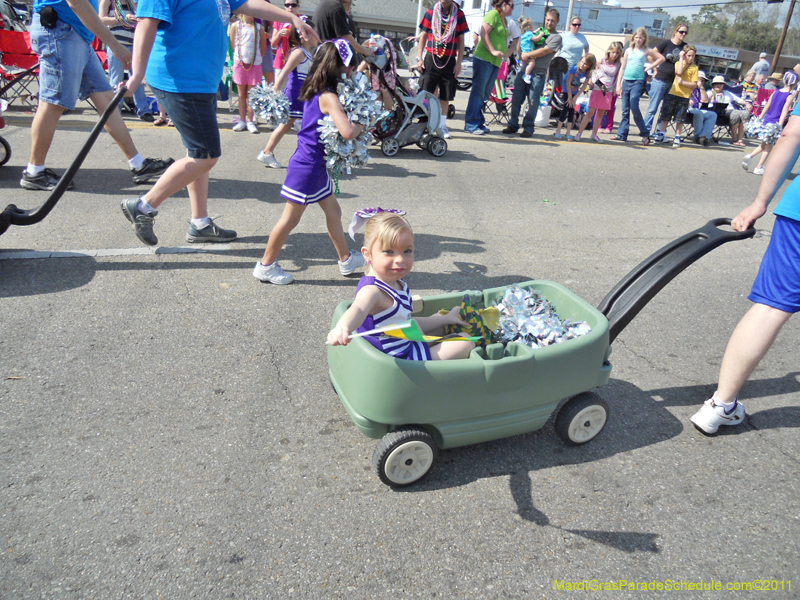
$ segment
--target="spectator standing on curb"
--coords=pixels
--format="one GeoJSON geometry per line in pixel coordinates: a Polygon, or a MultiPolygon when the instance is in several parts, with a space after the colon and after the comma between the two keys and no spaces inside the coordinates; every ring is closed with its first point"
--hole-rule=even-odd
{"type": "Polygon", "coordinates": [[[570,69],[577,64],[581,57],[589,52],[589,44],[587,39],[580,31],[582,24],[581,18],[577,16],[573,16],[569,26],[568,31],[561,34],[562,42],[561,48],[557,55],[564,58],[567,62],[570,69]]]}
{"type": "MultiPolygon", "coordinates": [[[[755,303],[737,325],[729,341],[721,364],[717,390],[689,420],[704,434],[713,435],[723,426],[734,426],[743,422],[746,415],[744,407],[737,398],[742,387],[773,343],[782,327],[794,313],[800,311],[800,178],[795,178],[787,188],[774,211],[776,217],[770,241],[748,298],[755,303]]],[[[748,229],[763,215],[800,155],[800,109],[795,108],[783,133],[775,146],[758,189],[755,201],[732,221],[731,227],[739,232],[748,229]]]]}
{"type": "Polygon", "coordinates": [[[769,73],[770,67],[771,67],[770,62],[766,60],[767,56],[767,52],[761,52],[759,56],[759,60],[750,68],[758,75],[762,75],[766,78],[769,73]]]}
{"type": "Polygon", "coordinates": [[[425,48],[424,59],[421,52],[416,66],[421,75],[419,88],[433,94],[438,87],[441,112],[439,126],[446,139],[452,138],[446,126],[448,109],[456,94],[456,80],[460,72],[464,51],[464,35],[470,31],[463,11],[451,0],[441,0],[427,11],[420,24],[421,33],[418,48],[425,48]]]}
{"type": "Polygon", "coordinates": [[[465,132],[480,135],[491,131],[485,125],[485,120],[482,112],[484,104],[494,86],[502,62],[507,56],[507,43],[508,33],[505,19],[512,14],[514,6],[513,0],[492,0],[492,10],[485,15],[481,28],[480,38],[473,54],[473,82],[465,114],[465,132]]]}
{"type": "Polygon", "coordinates": [[[671,39],[659,43],[655,48],[666,60],[657,67],[655,76],[651,82],[648,94],[650,100],[645,118],[645,126],[648,132],[652,131],[654,121],[660,105],[672,87],[675,77],[675,65],[679,59],[679,52],[687,45],[684,41],[689,29],[688,24],[682,23],[677,26],[671,39]]]}
{"type": "Polygon", "coordinates": [[[156,97],[170,115],[187,150],[187,156],[174,163],[152,189],[143,196],[122,201],[121,208],[124,215],[131,223],[138,239],[149,246],[159,243],[153,229],[157,208],[169,197],[184,188],[188,190],[191,208],[191,219],[186,235],[188,242],[229,242],[237,237],[236,231],[220,229],[207,214],[209,173],[221,156],[220,132],[217,117],[217,90],[228,48],[227,29],[232,11],[279,22],[291,21],[304,39],[315,34],[299,17],[259,0],[191,0],[139,0],[138,11],[139,19],[135,38],[132,75],[129,84],[133,89],[141,83],[146,71],[148,82],[156,97]]]}
{"type": "Polygon", "coordinates": [[[541,96],[544,89],[547,72],[552,58],[560,51],[562,44],[562,37],[556,31],[560,15],[556,9],[550,9],[546,12],[545,25],[550,34],[544,47],[522,54],[521,58],[524,64],[531,59],[536,59],[536,67],[532,74],[531,84],[526,83],[524,68],[520,70],[515,80],[509,121],[507,127],[502,130],[504,134],[515,134],[519,128],[519,115],[523,102],[527,97],[528,103],[528,109],[523,119],[521,138],[530,138],[534,132],[535,120],[541,96]]]}
{"type": "MultiPolygon", "coordinates": [[[[132,50],[136,17],[127,0],[100,0],[98,12],[104,25],[108,26],[113,35],[128,51],[132,50]]],[[[133,93],[133,101],[137,116],[142,120],[148,122],[153,122],[155,118],[152,111],[148,105],[144,89],[144,85],[140,85],[133,93]]],[[[114,90],[124,78],[125,70],[121,62],[112,52],[107,55],[109,83],[114,90]]]]}
{"type": "MultiPolygon", "coordinates": [[[[39,55],[40,65],[38,107],[31,126],[31,149],[29,163],[23,172],[20,184],[23,189],[51,191],[61,178],[53,170],[45,167],[45,162],[60,118],[65,110],[73,110],[78,99],[90,98],[101,114],[113,98],[111,87],[101,64],[90,44],[96,35],[121,62],[126,69],[131,65],[131,54],[100,20],[97,0],[38,0],[35,2],[30,34],[32,48],[39,55]]],[[[144,183],[162,174],[173,161],[141,157],[133,142],[119,111],[114,111],[104,127],[126,156],[135,183],[144,183]]]]}
{"type": "Polygon", "coordinates": [[[321,0],[314,14],[313,21],[318,36],[322,42],[337,39],[346,39],[354,50],[363,56],[372,56],[374,51],[359,44],[351,32],[352,21],[344,7],[343,0],[321,0]]]}
{"type": "Polygon", "coordinates": [[[666,142],[665,133],[669,122],[674,120],[675,126],[675,135],[673,139],[673,148],[680,147],[685,115],[689,107],[689,101],[692,91],[699,86],[698,75],[699,69],[694,63],[696,52],[695,47],[687,44],[680,52],[680,58],[675,67],[675,76],[673,84],[663,102],[660,114],[660,125],[655,137],[656,144],[666,142]]]}

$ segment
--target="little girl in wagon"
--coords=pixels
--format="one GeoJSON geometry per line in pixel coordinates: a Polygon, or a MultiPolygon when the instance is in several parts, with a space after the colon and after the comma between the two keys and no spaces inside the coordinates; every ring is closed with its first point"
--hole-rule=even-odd
{"type": "MultiPolygon", "coordinates": [[[[350,231],[352,235],[361,221],[366,218],[364,245],[361,252],[368,264],[367,274],[359,281],[354,302],[342,316],[334,329],[329,332],[327,340],[330,345],[345,345],[349,343],[349,335],[355,330],[362,332],[389,325],[399,324],[411,319],[412,301],[410,290],[402,278],[411,271],[414,261],[414,234],[402,211],[375,209],[366,209],[357,213],[350,231]]],[[[366,338],[379,350],[395,358],[422,361],[467,358],[476,344],[469,341],[450,341],[431,347],[424,342],[411,341],[382,334],[366,338]]],[[[459,317],[460,306],[456,306],[446,314],[438,314],[414,319],[421,330],[427,334],[444,335],[444,325],[469,325],[459,317]]]]}

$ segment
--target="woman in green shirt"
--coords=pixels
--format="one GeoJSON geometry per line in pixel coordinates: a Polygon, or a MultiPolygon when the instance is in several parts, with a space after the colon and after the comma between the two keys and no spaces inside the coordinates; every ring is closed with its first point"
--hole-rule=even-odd
{"type": "Polygon", "coordinates": [[[471,91],[465,115],[465,131],[478,135],[490,131],[484,124],[485,120],[482,111],[483,106],[493,87],[498,74],[501,63],[506,57],[507,47],[507,35],[506,18],[510,16],[514,8],[514,0],[492,0],[493,9],[485,15],[481,29],[480,38],[473,55],[473,75],[471,91]]]}

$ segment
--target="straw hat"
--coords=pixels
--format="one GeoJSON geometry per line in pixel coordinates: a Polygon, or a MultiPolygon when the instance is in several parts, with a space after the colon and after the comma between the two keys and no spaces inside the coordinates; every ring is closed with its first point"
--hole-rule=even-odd
{"type": "Polygon", "coordinates": [[[700,70],[698,73],[698,78],[701,79],[707,80],[708,78],[704,71],[700,70]]]}
{"type": "Polygon", "coordinates": [[[717,84],[726,84],[724,76],[720,75],[716,75],[712,81],[712,85],[717,84]]]}
{"type": "Polygon", "coordinates": [[[782,79],[782,75],[776,72],[775,72],[769,76],[768,79],[772,80],[773,79],[780,81],[782,79]]]}

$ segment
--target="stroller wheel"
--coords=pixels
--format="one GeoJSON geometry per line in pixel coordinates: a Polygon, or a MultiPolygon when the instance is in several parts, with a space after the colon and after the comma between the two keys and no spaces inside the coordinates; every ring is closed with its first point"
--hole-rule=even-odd
{"type": "Polygon", "coordinates": [[[428,152],[432,155],[436,157],[441,157],[445,155],[447,151],[447,143],[444,139],[437,137],[431,137],[429,141],[427,146],[428,152]]]}
{"type": "Polygon", "coordinates": [[[454,105],[451,102],[448,107],[447,114],[447,118],[452,118],[455,116],[456,112],[454,105]]]}
{"type": "Polygon", "coordinates": [[[423,150],[427,148],[429,140],[431,139],[431,135],[427,133],[425,133],[420,136],[416,143],[423,150]]]}
{"type": "Polygon", "coordinates": [[[383,140],[381,146],[381,150],[385,156],[390,157],[396,155],[400,147],[398,141],[394,138],[387,138],[383,140]]]}
{"type": "Polygon", "coordinates": [[[5,165],[9,160],[11,156],[11,148],[8,142],[2,137],[0,137],[0,166],[5,165]]]}

